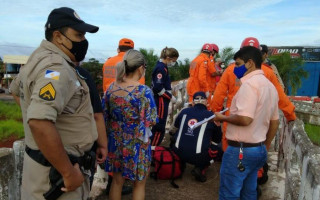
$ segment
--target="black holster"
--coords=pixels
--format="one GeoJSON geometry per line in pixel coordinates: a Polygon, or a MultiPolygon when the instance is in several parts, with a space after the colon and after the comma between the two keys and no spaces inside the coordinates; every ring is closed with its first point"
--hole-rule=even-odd
{"type": "MultiPolygon", "coordinates": [[[[39,150],[33,150],[26,146],[26,153],[34,160],[40,164],[44,166],[51,166],[49,174],[49,178],[51,186],[50,190],[47,192],[43,194],[44,198],[47,200],[55,200],[61,196],[64,192],[60,189],[65,186],[64,185],[63,179],[61,175],[47,160],[39,150]]],[[[79,157],[67,154],[72,164],[78,163],[80,167],[80,169],[89,170],[95,166],[95,152],[91,151],[86,151],[83,156],[79,157]]]]}

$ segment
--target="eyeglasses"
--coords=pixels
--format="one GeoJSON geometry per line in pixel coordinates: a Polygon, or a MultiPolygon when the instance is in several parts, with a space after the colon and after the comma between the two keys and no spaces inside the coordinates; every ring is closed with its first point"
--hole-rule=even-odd
{"type": "Polygon", "coordinates": [[[143,64],[144,69],[148,68],[147,67],[147,65],[145,64],[143,64]]]}

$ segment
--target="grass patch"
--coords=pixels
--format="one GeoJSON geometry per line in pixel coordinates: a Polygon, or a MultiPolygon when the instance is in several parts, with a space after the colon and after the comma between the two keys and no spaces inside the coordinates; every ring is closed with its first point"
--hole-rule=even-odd
{"type": "Polygon", "coordinates": [[[18,137],[19,138],[23,138],[24,136],[24,131],[22,122],[20,122],[13,120],[7,120],[3,121],[0,121],[0,140],[7,138],[12,135],[14,135],[18,137]]]}
{"type": "Polygon", "coordinates": [[[22,119],[22,115],[20,107],[15,103],[11,102],[6,102],[0,101],[0,118],[4,119],[11,120],[21,121],[22,119]]]}
{"type": "Polygon", "coordinates": [[[308,136],[313,143],[319,146],[320,146],[320,126],[318,126],[310,124],[305,124],[305,130],[308,136]]]}

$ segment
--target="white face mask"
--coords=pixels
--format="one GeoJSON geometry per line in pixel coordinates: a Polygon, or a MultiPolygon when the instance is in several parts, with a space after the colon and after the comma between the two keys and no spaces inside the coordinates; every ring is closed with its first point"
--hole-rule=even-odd
{"type": "Polygon", "coordinates": [[[175,66],[176,62],[171,62],[167,64],[168,67],[172,67],[175,66]]]}
{"type": "Polygon", "coordinates": [[[221,68],[224,69],[225,67],[224,63],[223,65],[222,63],[221,68]]]}

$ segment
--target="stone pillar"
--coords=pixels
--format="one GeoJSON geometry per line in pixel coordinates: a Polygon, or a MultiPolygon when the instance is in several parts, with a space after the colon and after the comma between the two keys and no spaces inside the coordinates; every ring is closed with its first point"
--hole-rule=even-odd
{"type": "Polygon", "coordinates": [[[1,200],[5,200],[9,199],[9,183],[11,180],[13,176],[14,166],[13,151],[11,148],[0,148],[0,198],[1,200]]]}
{"type": "Polygon", "coordinates": [[[18,140],[20,141],[15,141],[13,145],[14,167],[13,177],[9,183],[9,199],[16,200],[20,200],[21,192],[20,187],[21,189],[22,178],[22,174],[23,164],[25,144],[23,140],[18,140]]]}

